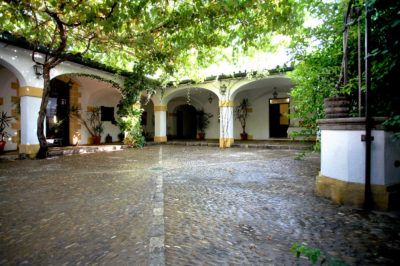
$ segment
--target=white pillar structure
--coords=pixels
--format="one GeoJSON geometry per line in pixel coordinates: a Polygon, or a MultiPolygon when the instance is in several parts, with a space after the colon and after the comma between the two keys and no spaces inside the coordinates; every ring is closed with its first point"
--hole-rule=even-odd
{"type": "MultiPolygon", "coordinates": [[[[364,203],[365,177],[365,142],[361,140],[365,132],[365,117],[359,118],[335,118],[318,120],[321,131],[321,170],[319,175],[316,180],[316,194],[328,198],[339,204],[347,204],[362,207],[364,203]]],[[[375,209],[386,210],[395,209],[400,201],[400,168],[399,164],[400,160],[400,151],[398,143],[393,142],[392,133],[384,130],[381,125],[385,118],[374,118],[374,125],[372,131],[372,135],[374,139],[372,143],[371,162],[371,188],[373,205],[375,209]]]]}
{"type": "Polygon", "coordinates": [[[167,115],[166,117],[167,110],[167,106],[165,105],[155,105],[154,107],[155,127],[154,142],[159,142],[157,143],[163,142],[167,142],[167,135],[166,137],[167,129],[166,131],[167,125],[167,119],[166,121],[167,115]]]}
{"type": "Polygon", "coordinates": [[[37,132],[37,124],[38,114],[40,109],[42,93],[42,88],[32,87],[29,86],[19,87],[20,104],[21,126],[21,143],[19,146],[19,153],[26,154],[31,157],[35,156],[39,148],[39,144],[36,132],[37,132]]]}
{"type": "Polygon", "coordinates": [[[227,100],[223,100],[219,102],[220,112],[220,137],[219,141],[220,145],[220,148],[226,148],[231,146],[234,142],[234,135],[233,128],[234,118],[233,114],[234,102],[232,101],[227,100]]]}

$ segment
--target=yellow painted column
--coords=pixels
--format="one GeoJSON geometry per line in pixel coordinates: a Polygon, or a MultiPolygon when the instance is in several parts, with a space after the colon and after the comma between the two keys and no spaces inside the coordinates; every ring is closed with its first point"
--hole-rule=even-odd
{"type": "Polygon", "coordinates": [[[230,147],[234,143],[233,126],[234,119],[233,114],[233,109],[235,105],[236,104],[232,101],[228,100],[223,100],[219,102],[220,112],[220,138],[219,140],[220,148],[226,148],[230,147]]]}
{"type": "Polygon", "coordinates": [[[158,105],[154,107],[155,125],[155,129],[154,142],[162,143],[163,142],[167,142],[166,130],[167,126],[166,123],[167,123],[166,119],[167,107],[166,105],[158,105]]]}
{"type": "Polygon", "coordinates": [[[32,158],[35,157],[39,149],[39,143],[37,137],[37,123],[38,115],[40,108],[43,89],[35,87],[29,86],[23,86],[18,89],[18,94],[20,98],[20,117],[21,139],[21,143],[19,146],[19,154],[25,154],[32,158]]]}
{"type": "Polygon", "coordinates": [[[12,142],[16,144],[17,144],[17,148],[19,147],[20,143],[20,133],[21,129],[20,116],[20,108],[19,87],[19,82],[17,79],[16,81],[11,83],[11,89],[15,90],[16,92],[16,96],[12,96],[11,99],[12,104],[13,102],[13,107],[11,110],[11,114],[14,118],[14,122],[11,125],[12,129],[16,130],[17,134],[12,136],[12,142]]]}
{"type": "MultiPolygon", "coordinates": [[[[70,116],[69,119],[69,141],[71,145],[78,145],[81,139],[81,135],[80,131],[81,129],[81,125],[79,119],[75,116],[70,116]]],[[[70,98],[70,107],[78,108],[81,109],[80,98],[81,98],[81,94],[79,91],[79,85],[75,83],[71,86],[69,98],[70,98]]]]}

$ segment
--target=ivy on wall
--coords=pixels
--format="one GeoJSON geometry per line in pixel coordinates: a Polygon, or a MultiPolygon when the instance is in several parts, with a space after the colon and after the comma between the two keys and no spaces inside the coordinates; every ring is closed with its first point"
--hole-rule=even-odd
{"type": "Polygon", "coordinates": [[[122,98],[119,103],[117,113],[118,115],[117,122],[121,130],[125,132],[125,136],[124,143],[137,147],[141,147],[145,144],[145,139],[143,135],[141,124],[141,118],[143,110],[140,105],[140,96],[142,92],[146,92],[149,98],[153,95],[160,86],[160,82],[156,80],[148,78],[146,75],[147,71],[145,64],[137,63],[134,67],[132,73],[125,80],[124,86],[121,91],[122,95],[122,98]]]}

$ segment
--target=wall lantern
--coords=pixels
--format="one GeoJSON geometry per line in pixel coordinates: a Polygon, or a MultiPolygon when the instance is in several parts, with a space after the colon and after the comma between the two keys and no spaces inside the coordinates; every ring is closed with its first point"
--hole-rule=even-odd
{"type": "Polygon", "coordinates": [[[274,87],[274,91],[272,95],[273,95],[273,98],[277,98],[278,96],[278,94],[276,90],[278,88],[274,87]]]}
{"type": "Polygon", "coordinates": [[[212,95],[213,94],[209,93],[208,102],[211,104],[213,100],[212,95]]]}
{"type": "Polygon", "coordinates": [[[225,95],[227,88],[226,84],[222,84],[221,86],[220,84],[220,93],[223,95],[225,95]]]}
{"type": "Polygon", "coordinates": [[[37,77],[38,78],[43,75],[43,66],[38,64],[36,64],[33,66],[34,70],[34,71],[37,77]]]}

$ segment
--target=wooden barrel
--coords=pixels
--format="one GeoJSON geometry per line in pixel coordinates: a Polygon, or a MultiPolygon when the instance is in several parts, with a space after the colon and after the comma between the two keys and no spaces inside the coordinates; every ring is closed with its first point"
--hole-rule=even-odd
{"type": "Polygon", "coordinates": [[[338,118],[349,117],[350,107],[350,102],[348,98],[343,96],[338,96],[334,97],[324,98],[324,106],[325,110],[326,118],[338,118]]]}

